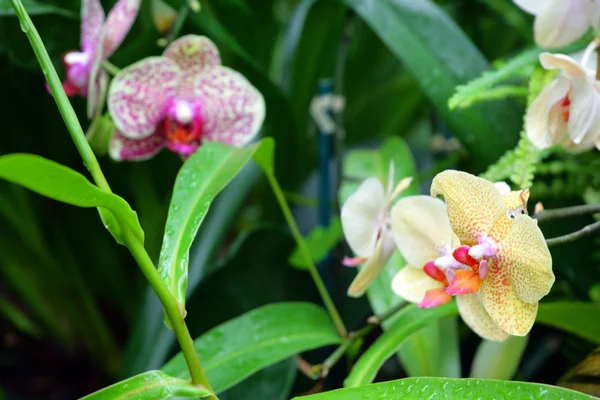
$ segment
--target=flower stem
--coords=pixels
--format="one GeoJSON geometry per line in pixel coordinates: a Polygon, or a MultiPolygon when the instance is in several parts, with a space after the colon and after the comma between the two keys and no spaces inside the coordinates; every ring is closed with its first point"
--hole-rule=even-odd
{"type": "Polygon", "coordinates": [[[191,8],[190,2],[186,1],[181,7],[179,11],[176,19],[173,24],[172,28],[168,35],[168,43],[173,42],[178,37],[181,30],[186,20],[189,15],[191,8]]]}
{"type": "Polygon", "coordinates": [[[268,180],[281,209],[288,224],[292,234],[304,258],[304,260],[323,301],[340,336],[347,337],[347,331],[341,318],[322,280],[316,266],[294,219],[281,188],[273,173],[265,171],[268,180]]]}
{"type": "Polygon", "coordinates": [[[547,245],[552,246],[572,242],[582,237],[593,233],[600,230],[600,221],[591,224],[586,226],[580,230],[569,234],[554,238],[548,239],[546,241],[547,245]]]}
{"type": "Polygon", "coordinates": [[[121,69],[113,64],[107,60],[103,60],[102,63],[102,68],[104,68],[107,72],[113,76],[114,76],[119,73],[121,69]]]}
{"type": "Polygon", "coordinates": [[[78,119],[64,91],[60,80],[55,70],[41,38],[29,16],[20,0],[10,0],[20,21],[22,31],[26,34],[30,42],[47,81],[65,123],[75,145],[81,156],[86,167],[99,187],[104,190],[110,192],[110,187],[103,174],[94,153],[88,143],[78,119]]]}
{"type": "Polygon", "coordinates": [[[550,220],[562,218],[567,218],[577,216],[600,213],[600,204],[590,204],[588,205],[584,205],[569,207],[548,210],[544,210],[533,216],[534,219],[538,220],[539,224],[550,220]]]}

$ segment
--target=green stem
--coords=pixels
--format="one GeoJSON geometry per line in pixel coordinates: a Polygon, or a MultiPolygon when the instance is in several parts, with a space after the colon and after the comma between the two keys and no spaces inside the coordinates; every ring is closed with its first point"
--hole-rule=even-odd
{"type": "Polygon", "coordinates": [[[548,239],[546,241],[547,245],[552,246],[572,242],[584,236],[586,236],[600,230],[600,221],[591,224],[586,226],[580,230],[569,234],[554,238],[548,239]]]}
{"type": "Polygon", "coordinates": [[[168,42],[170,43],[174,41],[178,36],[190,12],[190,5],[188,1],[185,1],[181,7],[179,11],[176,19],[168,36],[168,42]]]}
{"type": "Polygon", "coordinates": [[[286,200],[282,190],[278,182],[273,173],[266,172],[267,178],[291,231],[294,238],[303,256],[310,273],[323,301],[340,336],[347,337],[347,331],[341,318],[322,280],[315,264],[295,221],[286,200]]]}
{"type": "Polygon", "coordinates": [[[600,213],[600,204],[591,204],[587,205],[584,205],[569,207],[547,210],[542,211],[532,217],[538,220],[539,224],[550,220],[562,218],[567,218],[577,216],[593,214],[600,213]]]}
{"type": "Polygon", "coordinates": [[[102,63],[102,68],[104,68],[107,72],[113,76],[114,76],[119,73],[121,69],[113,64],[107,60],[103,60],[102,63]]]}
{"type": "Polygon", "coordinates": [[[89,145],[76,115],[62,87],[61,81],[56,72],[41,38],[29,16],[20,0],[10,0],[21,24],[21,28],[28,38],[35,53],[64,121],[75,145],[81,156],[85,165],[91,174],[97,185],[102,189],[110,192],[110,187],[103,174],[94,153],[89,145]]]}
{"type": "MultiPolygon", "coordinates": [[[[126,244],[147,280],[159,298],[163,306],[171,324],[189,369],[193,384],[202,384],[208,389],[212,391],[211,387],[198,358],[189,332],[182,315],[181,310],[177,302],[162,280],[159,273],[142,244],[134,236],[126,235],[126,244]]],[[[212,396],[211,399],[216,399],[216,396],[212,396]]]]}

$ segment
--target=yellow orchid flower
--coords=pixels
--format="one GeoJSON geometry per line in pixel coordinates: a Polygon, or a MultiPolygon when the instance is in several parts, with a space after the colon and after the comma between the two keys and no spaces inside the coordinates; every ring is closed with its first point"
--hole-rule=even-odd
{"type": "Polygon", "coordinates": [[[543,236],[535,221],[526,215],[526,204],[529,194],[527,190],[513,191],[504,183],[493,183],[466,173],[455,171],[444,171],[434,178],[431,189],[432,196],[443,195],[447,203],[433,197],[423,196],[408,197],[398,201],[391,211],[393,238],[409,265],[399,272],[392,282],[392,288],[399,296],[424,308],[432,307],[449,302],[455,295],[461,317],[478,335],[489,340],[504,341],[509,335],[524,336],[529,332],[535,319],[538,301],[548,293],[554,281],[551,258],[543,236]]]}
{"type": "Polygon", "coordinates": [[[361,297],[392,255],[395,250],[394,242],[391,236],[389,211],[395,198],[410,185],[412,178],[404,178],[394,187],[394,168],[391,162],[388,179],[388,187],[386,191],[381,180],[377,178],[368,178],[359,187],[346,201],[341,210],[341,223],[346,240],[357,257],[344,259],[344,266],[355,266],[365,263],[351,284],[348,290],[348,295],[352,297],[361,297]]]}

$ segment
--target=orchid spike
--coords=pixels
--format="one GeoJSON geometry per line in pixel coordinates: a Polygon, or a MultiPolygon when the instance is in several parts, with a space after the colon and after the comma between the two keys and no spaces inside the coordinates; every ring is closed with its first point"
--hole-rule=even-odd
{"type": "Polygon", "coordinates": [[[562,73],[543,90],[532,104],[527,113],[525,126],[528,137],[535,146],[542,149],[556,145],[560,145],[570,152],[582,152],[595,146],[600,148],[600,85],[595,79],[595,71],[590,71],[573,59],[565,55],[544,53],[539,56],[543,67],[547,69],[559,69],[562,73]]]}
{"type": "Polygon", "coordinates": [[[390,228],[389,211],[395,198],[410,185],[412,178],[403,178],[394,188],[394,167],[391,163],[388,178],[387,191],[379,178],[370,178],[364,181],[359,187],[347,200],[342,207],[341,214],[342,227],[346,240],[353,251],[358,257],[354,258],[347,258],[345,264],[351,266],[355,260],[364,260],[365,264],[361,269],[351,284],[348,290],[348,295],[352,297],[361,297],[394,253],[395,247],[390,228]]]}
{"type": "Polygon", "coordinates": [[[63,57],[63,64],[66,70],[66,77],[63,83],[63,88],[68,96],[78,95],[88,97],[88,117],[92,117],[94,111],[98,105],[98,99],[106,91],[107,77],[100,67],[101,62],[109,58],[122,42],[129,31],[137,15],[142,0],[119,0],[111,10],[106,18],[99,0],[82,0],[81,15],[81,34],[80,41],[81,51],[72,50],[65,53],[63,57]]]}
{"type": "Polygon", "coordinates": [[[128,67],[115,76],[109,89],[108,107],[117,129],[111,140],[110,155],[114,160],[143,160],[151,157],[165,147],[187,158],[205,141],[219,141],[235,146],[243,146],[255,137],[264,121],[265,113],[265,103],[263,97],[243,75],[222,65],[218,50],[212,41],[203,36],[186,35],[171,43],[160,57],[148,57],[128,67]]]}
{"type": "Polygon", "coordinates": [[[535,41],[541,47],[550,49],[562,47],[570,44],[580,38],[588,31],[590,26],[597,30],[598,24],[597,0],[592,1],[588,0],[513,0],[516,5],[530,14],[535,15],[534,30],[535,41]]]}

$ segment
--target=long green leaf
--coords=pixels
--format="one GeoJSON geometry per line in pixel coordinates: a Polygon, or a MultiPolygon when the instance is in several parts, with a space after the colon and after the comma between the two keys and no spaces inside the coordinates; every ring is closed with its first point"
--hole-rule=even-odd
{"type": "Polygon", "coordinates": [[[498,101],[477,105],[468,109],[449,112],[447,102],[457,86],[470,81],[489,69],[489,65],[482,55],[468,38],[453,21],[432,0],[380,0],[376,1],[362,0],[343,0],[362,17],[411,72],[431,101],[448,122],[454,132],[470,153],[475,164],[482,169],[498,158],[517,141],[522,119],[517,107],[506,101],[498,101]]]}
{"type": "Polygon", "coordinates": [[[477,350],[472,366],[470,377],[475,378],[497,379],[508,380],[512,379],[517,370],[528,341],[528,337],[509,336],[504,342],[497,342],[486,340],[482,341],[477,350]]]}
{"type": "Polygon", "coordinates": [[[36,155],[16,153],[0,157],[0,178],[24,187],[46,197],[75,206],[84,207],[97,207],[107,228],[119,243],[124,243],[124,236],[127,231],[134,235],[138,240],[143,241],[143,231],[140,225],[136,214],[125,200],[118,196],[100,189],[88,181],[83,175],[60,164],[36,155]]]}
{"type": "MultiPolygon", "coordinates": [[[[42,1],[30,0],[22,0],[23,4],[30,15],[35,15],[54,14],[77,20],[80,17],[75,13],[66,9],[60,8],[42,1]]],[[[16,14],[11,4],[10,0],[0,0],[0,17],[5,16],[15,16],[16,14]]]]}
{"type": "Polygon", "coordinates": [[[192,398],[202,398],[212,395],[209,390],[201,386],[193,385],[188,381],[172,377],[161,371],[149,371],[109,386],[82,398],[79,400],[126,400],[130,399],[145,400],[165,399],[177,396],[192,398]]]}
{"type": "Polygon", "coordinates": [[[442,317],[456,316],[458,311],[454,302],[449,304],[431,309],[426,310],[418,308],[411,304],[399,312],[395,319],[393,324],[387,328],[384,332],[359,359],[344,382],[344,387],[353,387],[367,384],[373,381],[379,369],[388,358],[396,352],[405,339],[430,323],[442,317]]]}
{"type": "Polygon", "coordinates": [[[424,378],[408,378],[398,380],[332,391],[309,396],[297,397],[293,400],[411,400],[434,399],[506,399],[535,400],[539,399],[550,400],[590,400],[594,398],[585,394],[562,388],[543,384],[479,379],[424,378]]]}
{"type": "Polygon", "coordinates": [[[252,146],[237,148],[218,142],[210,142],[205,144],[186,161],[177,176],[167,219],[158,269],[162,279],[184,310],[188,276],[189,250],[198,230],[204,219],[213,200],[221,191],[240,171],[253,156],[261,157],[264,152],[267,160],[272,159],[273,141],[268,138],[252,146]]]}
{"type": "MultiPolygon", "coordinates": [[[[194,345],[209,380],[216,393],[221,392],[261,369],[304,351],[328,345],[340,343],[340,339],[326,312],[321,308],[311,303],[277,303],[253,310],[212,329],[195,340],[194,345]]],[[[179,378],[189,379],[189,373],[183,356],[180,352],[161,369],[166,373],[179,378]]]]}
{"type": "Polygon", "coordinates": [[[551,326],[579,336],[596,343],[600,343],[600,318],[597,317],[600,315],[600,305],[593,303],[561,301],[561,302],[540,303],[536,319],[536,322],[551,326]]]}

